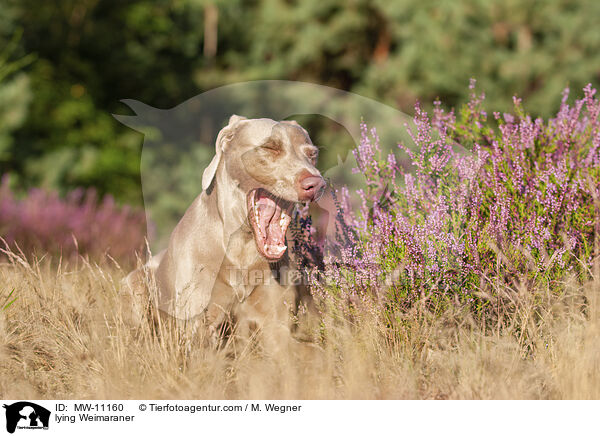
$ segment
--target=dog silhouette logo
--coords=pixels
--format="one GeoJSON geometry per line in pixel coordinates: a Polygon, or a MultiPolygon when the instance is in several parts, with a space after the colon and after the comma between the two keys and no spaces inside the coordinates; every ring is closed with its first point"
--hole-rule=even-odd
{"type": "Polygon", "coordinates": [[[48,429],[50,416],[51,412],[43,407],[31,402],[22,401],[7,405],[2,405],[6,410],[6,428],[9,433],[14,433],[16,429],[48,429]]]}

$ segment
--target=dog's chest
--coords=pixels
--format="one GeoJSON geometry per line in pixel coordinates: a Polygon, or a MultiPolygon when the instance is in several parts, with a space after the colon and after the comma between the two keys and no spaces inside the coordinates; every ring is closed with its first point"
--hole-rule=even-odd
{"type": "Polygon", "coordinates": [[[252,233],[248,230],[242,228],[231,235],[225,254],[225,258],[219,273],[219,279],[226,285],[232,288],[238,300],[246,299],[252,292],[256,286],[270,283],[273,279],[269,264],[258,252],[256,246],[252,233]]]}

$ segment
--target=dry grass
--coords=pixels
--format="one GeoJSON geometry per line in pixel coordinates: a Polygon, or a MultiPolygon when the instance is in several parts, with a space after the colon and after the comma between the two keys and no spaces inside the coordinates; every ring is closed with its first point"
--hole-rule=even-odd
{"type": "Polygon", "coordinates": [[[375,319],[364,319],[358,329],[327,322],[320,347],[308,347],[295,355],[265,356],[258,351],[245,350],[234,357],[226,350],[213,350],[203,346],[186,347],[184,338],[169,324],[160,326],[156,335],[149,326],[136,330],[125,326],[119,314],[118,286],[124,272],[114,265],[96,266],[81,261],[68,267],[29,263],[15,257],[0,266],[0,301],[14,287],[17,301],[0,314],[0,398],[109,399],[145,398],[246,399],[545,399],[600,398],[600,279],[584,284],[565,283],[562,297],[523,289],[505,322],[491,326],[475,320],[457,306],[435,317],[420,309],[407,314],[392,341],[375,319]]]}

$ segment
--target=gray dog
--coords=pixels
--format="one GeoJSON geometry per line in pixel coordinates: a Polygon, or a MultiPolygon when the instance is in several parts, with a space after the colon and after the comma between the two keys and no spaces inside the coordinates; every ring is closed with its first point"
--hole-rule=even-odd
{"type": "MultiPolygon", "coordinates": [[[[202,175],[202,192],[191,205],[171,235],[167,249],[152,258],[144,268],[155,278],[157,295],[149,297],[155,299],[161,312],[169,314],[180,320],[196,322],[206,327],[209,337],[216,338],[218,326],[233,318],[242,334],[253,327],[261,329],[266,340],[274,345],[286,341],[290,334],[289,310],[297,303],[298,287],[275,272],[291,266],[286,233],[297,203],[317,201],[325,189],[326,184],[316,166],[318,152],[305,129],[293,121],[276,122],[270,119],[247,119],[234,114],[217,136],[215,157],[202,175]]],[[[143,269],[137,269],[125,279],[124,293],[134,320],[141,321],[148,301],[148,288],[143,269]]]]}

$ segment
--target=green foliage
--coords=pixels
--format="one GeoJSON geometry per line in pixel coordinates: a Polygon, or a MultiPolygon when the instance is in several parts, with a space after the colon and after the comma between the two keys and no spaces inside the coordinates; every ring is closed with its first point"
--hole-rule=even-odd
{"type": "Polygon", "coordinates": [[[19,40],[21,36],[21,32],[17,32],[5,48],[0,53],[0,162],[9,161],[13,143],[13,132],[22,126],[26,118],[29,104],[31,98],[30,85],[28,77],[19,71],[25,66],[33,60],[33,56],[30,55],[14,60],[12,58],[19,40]]]}
{"type": "MultiPolygon", "coordinates": [[[[586,82],[598,87],[600,35],[595,29],[600,16],[600,3],[593,0],[533,0],[522,2],[511,0],[466,0],[461,2],[356,0],[264,0],[260,1],[158,0],[68,0],[59,3],[30,0],[0,0],[0,70],[10,64],[12,71],[0,83],[0,172],[12,172],[21,187],[41,185],[64,192],[79,185],[97,187],[100,194],[113,193],[120,201],[140,202],[138,151],[143,138],[111,118],[110,113],[128,113],[119,100],[129,97],[159,108],[170,108],[201,92],[229,83],[259,79],[282,79],[308,81],[353,91],[411,112],[416,98],[428,103],[437,97],[450,107],[457,107],[469,97],[465,86],[471,76],[477,78],[490,106],[502,111],[510,109],[507,98],[514,94],[525,97],[529,114],[547,116],[560,105],[555,93],[567,85],[579,90],[586,82]],[[24,29],[23,35],[8,53],[3,47],[9,45],[18,29],[24,29]],[[208,10],[219,10],[212,26],[205,26],[208,10]],[[216,40],[216,53],[205,47],[213,36],[216,40]],[[33,60],[26,55],[36,55],[36,61],[25,66],[19,59],[33,60]]],[[[312,134],[318,137],[321,125],[312,134]]]]}
{"type": "Polygon", "coordinates": [[[266,0],[255,5],[254,25],[246,26],[245,44],[226,45],[213,70],[224,70],[225,74],[201,75],[200,86],[215,86],[231,80],[267,78],[281,78],[305,80],[344,88],[397,105],[410,112],[416,98],[429,102],[438,97],[452,108],[468,98],[465,86],[470,77],[477,77],[491,106],[500,110],[510,110],[505,98],[515,94],[527,97],[529,113],[547,116],[559,105],[555,91],[567,85],[580,89],[591,80],[597,80],[600,61],[595,55],[600,43],[600,36],[593,30],[600,14],[600,4],[591,0],[577,1],[527,1],[469,0],[458,2],[439,2],[431,0],[404,0],[399,2],[360,0],[342,2],[338,0],[316,0],[298,1],[266,0]]]}
{"type": "Polygon", "coordinates": [[[124,110],[118,101],[129,96],[157,106],[172,106],[198,92],[190,78],[198,54],[194,47],[199,47],[202,31],[197,25],[202,8],[194,2],[90,0],[61,2],[60,8],[54,3],[41,3],[31,0],[4,0],[2,8],[12,12],[6,21],[14,25],[0,26],[0,41],[9,39],[16,25],[26,28],[20,46],[21,53],[35,53],[39,59],[25,71],[33,92],[28,116],[16,134],[12,145],[7,148],[0,172],[11,172],[20,177],[16,182],[20,187],[41,186],[65,192],[79,186],[95,186],[101,194],[112,193],[121,201],[140,204],[141,198],[139,179],[139,153],[142,137],[111,118],[111,114],[124,110]]]}
{"type": "Polygon", "coordinates": [[[16,301],[17,297],[11,298],[15,290],[14,288],[2,299],[2,303],[0,303],[0,311],[4,311],[6,310],[16,301]]]}

